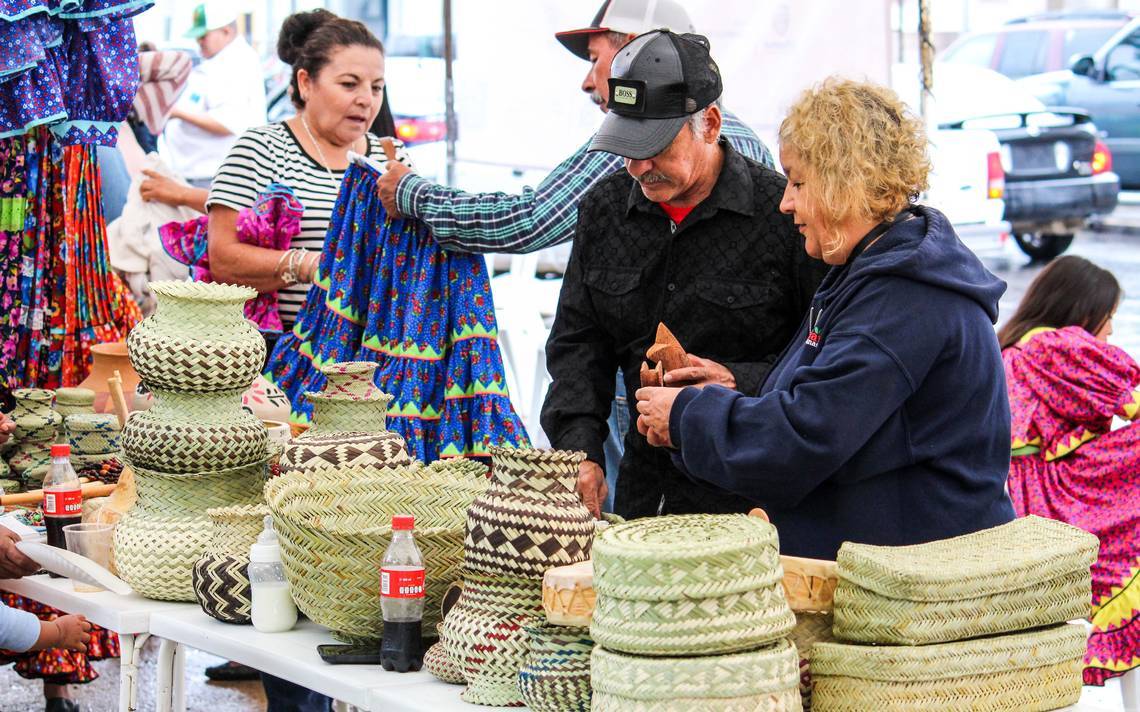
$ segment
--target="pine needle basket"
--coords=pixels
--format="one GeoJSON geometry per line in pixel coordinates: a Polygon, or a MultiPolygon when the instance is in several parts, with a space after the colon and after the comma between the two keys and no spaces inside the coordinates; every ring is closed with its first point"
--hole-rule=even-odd
{"type": "Polygon", "coordinates": [[[698,711],[739,712],[799,712],[802,708],[799,687],[798,655],[793,645],[785,639],[757,650],[727,655],[680,658],[655,658],[624,655],[595,646],[591,662],[593,695],[592,708],[596,712],[692,712],[698,711]]]}
{"type": "Polygon", "coordinates": [[[1075,527],[1057,521],[1030,516],[997,527],[967,535],[914,546],[890,547],[845,543],[840,549],[837,562],[840,581],[834,596],[834,633],[838,639],[854,642],[908,645],[932,644],[1027,629],[1089,616],[1091,581],[1089,569],[1096,559],[1099,543],[1096,537],[1075,527]]]}
{"type": "Polygon", "coordinates": [[[297,605],[311,620],[330,629],[336,637],[351,642],[376,641],[382,630],[378,572],[391,535],[391,516],[400,512],[415,515],[417,541],[425,559],[427,579],[424,624],[430,631],[440,620],[440,602],[448,586],[457,578],[462,561],[465,513],[471,501],[488,486],[484,466],[459,459],[426,467],[419,463],[394,468],[351,468],[287,473],[266,483],[265,494],[281,544],[283,562],[297,605]]]}
{"type": "Polygon", "coordinates": [[[819,642],[814,647],[811,660],[813,683],[812,708],[814,712],[843,712],[923,710],[962,712],[977,710],[1054,710],[1078,702],[1082,688],[1082,661],[1087,644],[1083,626],[1064,624],[1029,631],[959,642],[918,646],[877,646],[819,642]]]}
{"type": "Polygon", "coordinates": [[[756,648],[781,638],[795,626],[795,618],[785,599],[775,527],[760,519],[743,515],[683,515],[644,519],[607,528],[596,539],[593,552],[594,586],[597,596],[590,632],[597,644],[612,651],[643,655],[715,655],[756,648]]]}

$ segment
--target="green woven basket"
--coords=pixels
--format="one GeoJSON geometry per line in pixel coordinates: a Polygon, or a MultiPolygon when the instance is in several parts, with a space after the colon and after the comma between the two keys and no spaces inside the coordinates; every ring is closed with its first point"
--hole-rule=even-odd
{"type": "Polygon", "coordinates": [[[910,645],[946,642],[1025,629],[1088,617],[1091,583],[1089,568],[1096,560],[1099,543],[1097,537],[1062,522],[1030,516],[982,532],[915,546],[889,547],[844,543],[837,559],[839,582],[834,599],[834,634],[843,641],[910,645]]]}
{"type": "Polygon", "coordinates": [[[531,640],[531,652],[518,674],[518,684],[523,700],[532,712],[589,712],[591,693],[590,672],[590,657],[593,645],[588,629],[546,625],[528,629],[531,640]]]}
{"type": "Polygon", "coordinates": [[[753,651],[719,656],[660,658],[629,656],[595,646],[592,655],[593,710],[605,712],[645,711],[692,712],[696,710],[790,712],[801,711],[798,657],[795,647],[785,639],[753,651]]]}
{"type": "Polygon", "coordinates": [[[759,518],[737,515],[686,515],[644,519],[608,528],[597,537],[593,549],[594,583],[597,599],[590,632],[598,644],[612,651],[643,655],[712,655],[754,649],[785,636],[795,625],[795,618],[785,600],[775,527],[759,518]]]}
{"type": "Polygon", "coordinates": [[[429,467],[416,463],[405,467],[320,470],[288,473],[267,482],[265,493],[281,543],[283,563],[298,607],[312,620],[330,629],[337,637],[351,641],[375,641],[382,628],[378,572],[391,535],[390,522],[392,514],[407,513],[416,516],[416,540],[425,558],[427,578],[424,624],[430,630],[439,620],[440,601],[447,587],[457,578],[462,561],[464,512],[472,500],[488,486],[483,467],[455,461],[429,467]]]}
{"type": "Polygon", "coordinates": [[[163,473],[137,466],[133,466],[138,497],[136,504],[123,517],[115,529],[114,542],[116,563],[120,576],[140,595],[152,599],[196,602],[192,579],[193,565],[206,551],[212,537],[212,524],[206,510],[216,507],[257,504],[262,501],[261,493],[267,467],[265,461],[241,467],[196,475],[163,473]]]}
{"type": "Polygon", "coordinates": [[[236,467],[263,459],[269,443],[267,430],[259,419],[240,406],[240,389],[208,394],[186,394],[168,391],[157,392],[154,406],[149,410],[132,414],[123,429],[122,444],[125,455],[133,463],[170,472],[192,473],[236,467]]]}
{"type": "Polygon", "coordinates": [[[959,642],[918,646],[875,646],[817,642],[812,651],[811,666],[813,681],[812,709],[816,712],[862,712],[866,710],[935,710],[951,712],[981,710],[1053,710],[1078,702],[1082,688],[1082,660],[1087,646],[1084,626],[1061,624],[1031,631],[959,642]]]}
{"type": "Polygon", "coordinates": [[[16,420],[30,415],[47,416],[52,415],[52,405],[55,394],[53,390],[33,388],[22,388],[11,391],[15,404],[14,408],[10,414],[11,419],[16,420]]]}
{"type": "Polygon", "coordinates": [[[117,416],[109,414],[82,413],[68,416],[64,421],[72,453],[93,455],[115,453],[120,449],[119,439],[121,431],[117,416]]]}

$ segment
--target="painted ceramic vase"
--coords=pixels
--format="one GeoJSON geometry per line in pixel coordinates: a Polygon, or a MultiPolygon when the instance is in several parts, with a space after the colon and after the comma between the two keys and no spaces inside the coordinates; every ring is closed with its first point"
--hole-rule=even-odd
{"type": "Polygon", "coordinates": [[[266,349],[264,340],[253,323],[244,317],[244,303],[257,294],[255,289],[231,285],[195,282],[160,281],[149,284],[159,303],[156,311],[131,331],[127,340],[131,362],[143,380],[151,389],[201,393],[247,389],[264,364],[266,349]]]}

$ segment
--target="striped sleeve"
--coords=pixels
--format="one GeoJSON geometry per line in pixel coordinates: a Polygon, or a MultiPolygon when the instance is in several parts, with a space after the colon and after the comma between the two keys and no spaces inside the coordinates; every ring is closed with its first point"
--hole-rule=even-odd
{"type": "Polygon", "coordinates": [[[236,211],[253,205],[257,197],[274,179],[274,160],[282,148],[273,139],[268,127],[259,127],[245,132],[235,143],[215,175],[207,201],[207,210],[215,205],[227,207],[236,211]]]}

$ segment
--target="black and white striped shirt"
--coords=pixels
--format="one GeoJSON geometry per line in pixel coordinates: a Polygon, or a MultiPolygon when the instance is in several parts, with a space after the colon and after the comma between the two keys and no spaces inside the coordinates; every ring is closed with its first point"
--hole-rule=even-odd
{"type": "MultiPolygon", "coordinates": [[[[318,252],[322,249],[333,207],[344,175],[344,171],[332,171],[333,176],[311,156],[303,150],[296,136],[284,121],[248,130],[235,143],[216,174],[207,201],[207,209],[216,204],[238,210],[252,206],[260,192],[264,191],[270,183],[277,182],[291,187],[304,207],[299,235],[293,238],[291,246],[318,252]]],[[[278,291],[280,315],[286,329],[291,329],[311,285],[292,285],[278,291]]],[[[383,159],[383,149],[378,137],[368,133],[368,155],[383,159]]],[[[393,139],[399,161],[411,165],[399,139],[393,139]]]]}

